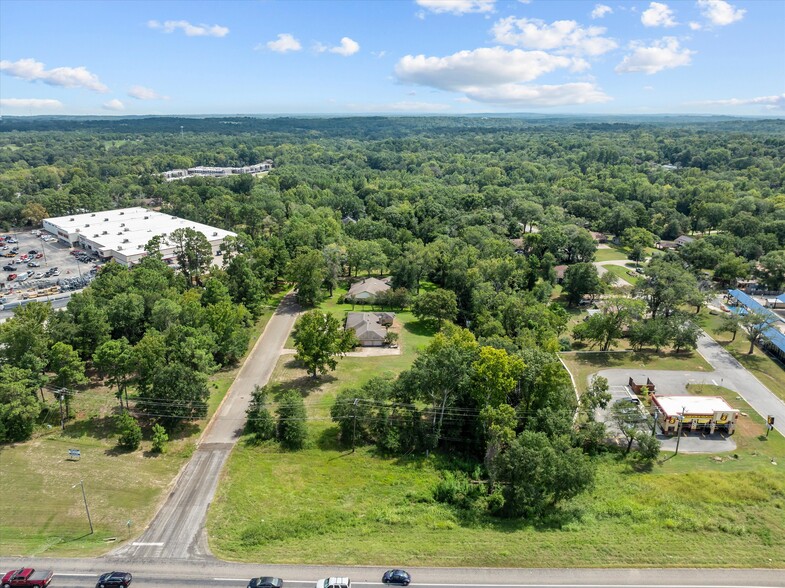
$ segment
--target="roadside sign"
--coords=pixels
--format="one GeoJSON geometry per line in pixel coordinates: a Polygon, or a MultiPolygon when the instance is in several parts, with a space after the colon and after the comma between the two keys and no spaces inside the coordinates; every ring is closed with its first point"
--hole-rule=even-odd
{"type": "Polygon", "coordinates": [[[80,459],[81,455],[81,453],[79,449],[68,449],[69,459],[80,459]]]}

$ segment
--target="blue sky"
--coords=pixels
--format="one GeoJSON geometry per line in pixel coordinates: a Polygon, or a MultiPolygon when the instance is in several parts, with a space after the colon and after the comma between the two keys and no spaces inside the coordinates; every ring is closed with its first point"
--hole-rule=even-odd
{"type": "Polygon", "coordinates": [[[785,115],[785,1],[665,0],[661,2],[518,0],[410,0],[316,1],[248,0],[241,2],[89,2],[0,0],[0,114],[318,114],[515,112],[625,114],[688,113],[744,115],[785,115]]]}

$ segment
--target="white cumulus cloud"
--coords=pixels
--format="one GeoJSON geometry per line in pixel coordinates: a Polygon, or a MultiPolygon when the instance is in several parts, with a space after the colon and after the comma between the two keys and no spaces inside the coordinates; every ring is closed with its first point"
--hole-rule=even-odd
{"type": "Polygon", "coordinates": [[[602,4],[596,4],[594,8],[591,13],[591,19],[599,19],[604,17],[609,14],[613,13],[613,9],[609,6],[602,4]]]}
{"type": "Polygon", "coordinates": [[[332,47],[327,46],[320,43],[317,43],[314,48],[319,53],[328,52],[338,54],[347,57],[357,53],[360,49],[360,44],[348,37],[343,37],[340,42],[340,45],[332,47]]]}
{"type": "Polygon", "coordinates": [[[150,20],[147,24],[148,28],[161,30],[166,33],[171,33],[179,29],[183,31],[185,35],[191,37],[200,36],[223,37],[229,33],[229,28],[219,25],[210,25],[202,24],[196,25],[184,20],[160,22],[156,20],[150,20]]]}
{"type": "Polygon", "coordinates": [[[125,109],[123,102],[118,99],[113,99],[101,105],[104,109],[114,111],[121,111],[125,109]]]}
{"type": "Polygon", "coordinates": [[[466,97],[479,102],[517,106],[541,107],[606,101],[611,99],[592,83],[580,83],[548,86],[524,84],[559,68],[572,69],[586,62],[565,56],[554,55],[541,51],[528,51],[496,47],[462,51],[445,57],[405,56],[395,66],[395,75],[401,82],[431,87],[436,89],[463,93],[466,97]]]}
{"type": "Polygon", "coordinates": [[[434,13],[448,13],[456,15],[460,15],[468,13],[482,13],[493,12],[495,3],[495,0],[415,0],[418,5],[434,13]]]}
{"type": "Polygon", "coordinates": [[[673,12],[668,5],[658,2],[651,2],[648,9],[642,12],[641,17],[642,24],[647,27],[672,27],[677,25],[673,12]]]}
{"type": "Polygon", "coordinates": [[[165,100],[169,97],[161,95],[154,90],[140,85],[133,85],[128,91],[129,96],[139,100],[165,100]]]}
{"type": "Polygon", "coordinates": [[[283,53],[300,51],[302,47],[301,43],[292,35],[288,33],[282,33],[277,35],[277,39],[266,42],[266,48],[277,53],[283,53]]]}
{"type": "Polygon", "coordinates": [[[71,88],[81,87],[102,93],[109,92],[108,87],[102,83],[96,75],[88,71],[84,66],[74,67],[62,67],[46,70],[45,64],[29,57],[13,62],[5,60],[0,61],[0,70],[14,77],[30,81],[41,81],[49,85],[71,88]]]}
{"type": "Polygon", "coordinates": [[[541,85],[507,84],[492,87],[480,88],[468,88],[464,91],[468,97],[479,102],[518,107],[545,107],[575,105],[607,102],[612,99],[593,83],[584,82],[555,85],[541,85]]]}
{"type": "Polygon", "coordinates": [[[689,28],[694,31],[702,29],[702,25],[699,22],[691,21],[688,24],[689,28]]]}
{"type": "Polygon", "coordinates": [[[404,57],[396,64],[395,73],[399,81],[453,91],[472,86],[496,85],[506,83],[531,81],[544,74],[559,68],[568,68],[574,63],[569,57],[552,55],[542,51],[525,51],[518,49],[509,50],[499,47],[462,51],[445,57],[427,57],[421,54],[416,56],[408,55],[404,57]]]}
{"type": "Polygon", "coordinates": [[[625,57],[615,69],[616,73],[644,73],[650,75],[668,69],[689,65],[694,51],[681,47],[678,40],[674,37],[665,37],[647,46],[639,42],[632,43],[633,52],[625,57]]]}
{"type": "Polygon", "coordinates": [[[492,32],[496,41],[504,44],[539,50],[557,50],[563,52],[594,56],[603,54],[616,48],[617,44],[614,40],[602,36],[607,29],[600,27],[583,27],[573,20],[561,20],[548,24],[541,20],[535,19],[508,17],[495,23],[492,28],[492,32]]]}
{"type": "Polygon", "coordinates": [[[785,109],[785,93],[782,94],[743,99],[735,98],[728,99],[708,100],[699,102],[696,104],[709,105],[742,106],[749,105],[761,105],[771,109],[785,109]]]}
{"type": "Polygon", "coordinates": [[[702,14],[712,25],[721,26],[729,25],[742,19],[747,10],[743,9],[738,9],[727,1],[723,0],[698,0],[697,4],[702,14]]]}
{"type": "Polygon", "coordinates": [[[54,110],[63,108],[63,104],[59,100],[53,99],[41,99],[31,98],[27,99],[13,98],[6,98],[4,99],[0,99],[0,107],[16,109],[54,110]]]}

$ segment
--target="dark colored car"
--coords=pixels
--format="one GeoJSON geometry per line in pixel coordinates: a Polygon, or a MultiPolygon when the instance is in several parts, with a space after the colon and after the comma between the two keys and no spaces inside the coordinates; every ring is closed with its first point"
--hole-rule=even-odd
{"type": "Polygon", "coordinates": [[[386,584],[396,584],[400,585],[405,586],[409,585],[411,578],[408,572],[398,569],[394,569],[388,571],[383,575],[382,582],[386,584]]]}
{"type": "Polygon", "coordinates": [[[260,577],[258,578],[254,578],[249,581],[247,588],[283,588],[283,581],[281,578],[271,577],[260,577]]]}
{"type": "Polygon", "coordinates": [[[132,574],[127,572],[119,572],[115,571],[101,575],[98,581],[97,585],[99,588],[119,586],[126,587],[130,585],[132,581],[132,574]]]}
{"type": "Polygon", "coordinates": [[[39,252],[35,249],[32,249],[28,251],[28,254],[33,255],[35,255],[39,252]]]}
{"type": "Polygon", "coordinates": [[[17,267],[9,264],[10,265],[5,265],[3,268],[4,271],[16,271],[17,269],[17,267]]]}

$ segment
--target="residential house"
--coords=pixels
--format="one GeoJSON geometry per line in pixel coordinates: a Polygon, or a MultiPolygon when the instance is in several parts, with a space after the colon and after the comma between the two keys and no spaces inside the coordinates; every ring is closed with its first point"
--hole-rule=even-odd
{"type": "Polygon", "coordinates": [[[377,295],[390,289],[390,286],[387,280],[382,280],[375,278],[366,278],[353,284],[350,288],[345,297],[346,301],[372,301],[377,295]]]}
{"type": "Polygon", "coordinates": [[[387,335],[387,325],[392,325],[394,318],[394,313],[349,312],[346,317],[345,330],[353,329],[361,346],[380,346],[384,345],[387,335]]]}

